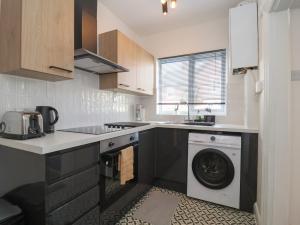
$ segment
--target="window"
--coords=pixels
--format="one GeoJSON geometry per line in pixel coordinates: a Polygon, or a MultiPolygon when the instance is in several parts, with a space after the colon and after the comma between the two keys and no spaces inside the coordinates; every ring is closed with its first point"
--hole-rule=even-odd
{"type": "Polygon", "coordinates": [[[159,59],[158,63],[159,67],[157,102],[157,114],[176,115],[187,115],[189,109],[191,115],[202,115],[209,114],[224,115],[226,111],[226,50],[219,50],[215,51],[207,52],[196,54],[159,59]]]}

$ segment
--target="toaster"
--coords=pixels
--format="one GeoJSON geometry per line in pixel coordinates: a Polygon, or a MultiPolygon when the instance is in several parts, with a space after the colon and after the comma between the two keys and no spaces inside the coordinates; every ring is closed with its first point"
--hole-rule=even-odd
{"type": "Polygon", "coordinates": [[[9,111],[4,114],[4,115],[1,122],[2,126],[2,132],[1,130],[2,137],[13,139],[22,140],[33,138],[40,137],[44,135],[43,128],[43,120],[42,116],[39,112],[31,111],[9,111]]]}

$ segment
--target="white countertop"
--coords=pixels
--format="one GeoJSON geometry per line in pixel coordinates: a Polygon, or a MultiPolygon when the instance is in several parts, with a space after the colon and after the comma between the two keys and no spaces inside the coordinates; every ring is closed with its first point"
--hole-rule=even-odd
{"type": "MultiPolygon", "coordinates": [[[[66,132],[57,131],[52,134],[48,134],[44,137],[26,140],[15,140],[0,138],[0,145],[43,155],[44,154],[50,153],[61,150],[74,147],[91,143],[124,135],[132,133],[159,127],[162,128],[168,128],[185,129],[194,130],[217,131],[231,132],[246,133],[257,133],[260,131],[257,129],[253,129],[242,126],[223,124],[225,125],[218,124],[214,126],[208,127],[210,126],[187,125],[181,124],[162,122],[150,122],[150,125],[143,126],[135,128],[118,131],[99,135],[86,134],[66,132]]],[[[1,146],[0,149],[1,152],[1,146]]]]}

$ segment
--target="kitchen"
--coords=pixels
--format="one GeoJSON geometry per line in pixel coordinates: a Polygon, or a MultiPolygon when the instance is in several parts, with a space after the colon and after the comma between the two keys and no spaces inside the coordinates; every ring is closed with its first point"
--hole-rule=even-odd
{"type": "Polygon", "coordinates": [[[244,2],[230,0],[223,2],[175,1],[178,5],[173,9],[174,1],[168,1],[167,15],[164,3],[132,0],[125,4],[119,0],[75,1],[1,0],[0,29],[0,72],[0,110],[2,137],[0,141],[0,194],[3,198],[0,209],[10,206],[16,214],[0,217],[0,224],[70,224],[276,224],[298,225],[299,196],[296,190],[299,185],[297,163],[289,161],[297,156],[297,114],[299,107],[295,98],[298,90],[299,56],[298,32],[296,28],[299,24],[299,5],[296,0],[286,3],[244,2]],[[206,183],[214,173],[225,173],[214,168],[204,168],[210,157],[220,157],[218,168],[226,168],[226,173],[218,187],[206,183]],[[12,133],[27,140],[13,140],[10,131],[11,123],[20,123],[28,117],[30,126],[34,127],[33,138],[20,133],[20,129],[12,133]],[[199,157],[209,148],[216,150],[205,157],[199,157]],[[277,34],[284,34],[281,40],[271,39],[277,34]],[[203,102],[203,96],[216,102],[203,102]],[[277,213],[283,204],[286,211],[277,213]],[[269,204],[274,204],[274,211],[270,212],[269,204]],[[217,212],[205,211],[210,206],[217,212]],[[10,222],[19,217],[20,222],[16,223],[10,222]],[[282,25],[275,30],[273,23],[282,25]],[[190,214],[190,210],[197,210],[195,215],[190,214]],[[130,173],[121,175],[122,169],[130,173]],[[214,87],[214,91],[209,91],[210,84],[214,87]],[[191,82],[190,77],[195,77],[196,82],[191,82]],[[129,169],[124,166],[130,160],[129,169]],[[281,165],[289,167],[283,171],[281,165]],[[278,121],[277,128],[272,121],[278,121]],[[7,111],[19,112],[14,114],[7,111]],[[281,178],[272,180],[276,176],[281,178]]]}

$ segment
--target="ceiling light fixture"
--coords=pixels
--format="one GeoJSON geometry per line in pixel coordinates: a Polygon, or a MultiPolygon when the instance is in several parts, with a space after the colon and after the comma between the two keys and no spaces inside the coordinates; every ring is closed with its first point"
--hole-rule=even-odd
{"type": "Polygon", "coordinates": [[[176,8],[176,4],[177,6],[176,2],[177,4],[176,0],[171,0],[171,8],[174,8],[172,9],[176,8]]]}
{"type": "Polygon", "coordinates": [[[168,5],[167,1],[163,4],[162,5],[162,10],[164,15],[167,15],[168,11],[168,5]]]}
{"type": "Polygon", "coordinates": [[[162,10],[164,15],[167,15],[168,11],[168,1],[169,1],[170,4],[172,9],[176,8],[177,4],[177,0],[165,0],[161,0],[162,6],[162,10]]]}

